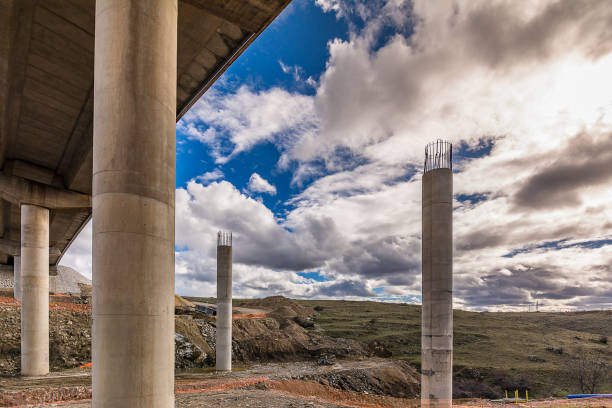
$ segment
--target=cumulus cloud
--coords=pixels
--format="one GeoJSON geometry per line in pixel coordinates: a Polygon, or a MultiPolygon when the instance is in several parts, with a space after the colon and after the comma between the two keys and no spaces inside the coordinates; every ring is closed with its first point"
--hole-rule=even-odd
{"type": "Polygon", "coordinates": [[[277,193],[276,187],[271,184],[257,173],[253,173],[250,177],[247,187],[250,192],[261,193],[267,193],[273,195],[277,193]]]}
{"type": "Polygon", "coordinates": [[[212,181],[215,181],[223,178],[224,176],[223,172],[219,169],[215,169],[215,170],[198,175],[194,180],[206,184],[212,181]]]}
{"type": "Polygon", "coordinates": [[[324,251],[318,249],[314,240],[318,237],[305,227],[316,221],[316,217],[306,217],[300,224],[296,225],[293,234],[283,227],[268,208],[260,202],[243,194],[229,182],[223,181],[212,183],[206,186],[195,182],[189,182],[185,189],[176,189],[176,246],[191,249],[210,254],[214,247],[210,245],[218,230],[233,231],[234,257],[235,262],[275,269],[283,269],[297,271],[318,268],[327,255],[324,251]]]}
{"type": "Polygon", "coordinates": [[[602,135],[588,135],[583,133],[574,138],[570,139],[567,146],[555,155],[556,159],[550,164],[536,170],[516,193],[514,198],[517,205],[532,208],[530,209],[561,207],[574,207],[582,203],[579,192],[591,186],[612,182],[612,133],[606,133],[602,135]]]}
{"type": "MultiPolygon", "coordinates": [[[[214,239],[217,229],[234,230],[237,291],[244,296],[282,294],[298,297],[372,297],[372,289],[384,287],[388,295],[409,297],[420,293],[420,175],[424,144],[436,138],[450,139],[455,145],[455,197],[474,197],[454,202],[454,237],[455,305],[465,308],[519,310],[536,301],[550,309],[611,307],[612,257],[612,182],[612,80],[612,5],[608,0],[508,1],[386,1],[316,0],[322,9],[349,21],[350,38],[329,41],[329,59],[312,96],[277,88],[258,90],[245,86],[229,91],[211,89],[177,125],[184,135],[207,145],[219,165],[262,143],[273,143],[280,153],[279,170],[291,171],[298,193],[289,199],[282,219],[213,172],[203,175],[177,191],[177,291],[214,294],[214,239]],[[311,282],[295,274],[301,271],[318,271],[329,281],[311,282]]],[[[272,193],[275,186],[255,174],[253,191],[272,193]]],[[[299,72],[285,65],[291,75],[299,72]]]]}
{"type": "Polygon", "coordinates": [[[289,92],[280,88],[272,88],[258,93],[246,86],[241,86],[234,94],[224,94],[218,89],[210,89],[181,120],[177,128],[191,139],[199,141],[209,146],[217,163],[221,164],[225,163],[239,153],[248,150],[258,144],[266,142],[276,142],[281,146],[289,145],[294,137],[306,135],[315,128],[317,120],[313,110],[313,100],[308,96],[289,92]]]}

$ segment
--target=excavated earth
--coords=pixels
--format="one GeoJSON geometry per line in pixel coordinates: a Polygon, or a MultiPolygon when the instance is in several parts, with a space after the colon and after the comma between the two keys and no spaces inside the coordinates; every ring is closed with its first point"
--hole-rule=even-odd
{"type": "MultiPolygon", "coordinates": [[[[409,364],[379,357],[387,357],[391,354],[379,344],[365,345],[353,340],[329,337],[313,323],[314,311],[283,297],[272,297],[249,303],[249,307],[257,307],[267,311],[266,318],[237,319],[233,321],[233,356],[235,371],[227,374],[214,373],[215,357],[215,319],[198,312],[182,311],[175,318],[175,354],[177,381],[210,378],[246,379],[259,377],[279,381],[297,381],[301,384],[311,384],[328,389],[401,398],[413,398],[418,396],[419,376],[409,364]]],[[[89,388],[91,381],[87,365],[91,360],[91,312],[87,310],[65,310],[61,307],[50,307],[50,355],[51,371],[67,376],[60,378],[23,379],[17,376],[20,369],[20,309],[18,304],[0,303],[0,393],[58,386],[57,381],[64,386],[89,388]]],[[[324,403],[305,402],[301,405],[286,396],[281,398],[278,393],[263,386],[248,389],[242,397],[257,400],[255,394],[266,393],[269,404],[263,405],[253,402],[253,406],[335,406],[324,403]]],[[[239,395],[238,390],[225,390],[207,394],[206,404],[218,405],[215,398],[230,401],[239,395]]],[[[177,395],[177,406],[190,406],[190,398],[177,395]]]]}

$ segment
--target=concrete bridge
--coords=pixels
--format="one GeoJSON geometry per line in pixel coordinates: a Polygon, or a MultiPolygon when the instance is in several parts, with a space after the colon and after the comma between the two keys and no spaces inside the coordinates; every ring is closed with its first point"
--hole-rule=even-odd
{"type": "Polygon", "coordinates": [[[15,266],[16,295],[22,297],[22,374],[37,375],[48,373],[48,277],[84,224],[93,216],[94,317],[93,338],[93,407],[173,407],[173,376],[175,123],[273,20],[291,0],[0,0],[0,223],[0,265],[15,266]]]}

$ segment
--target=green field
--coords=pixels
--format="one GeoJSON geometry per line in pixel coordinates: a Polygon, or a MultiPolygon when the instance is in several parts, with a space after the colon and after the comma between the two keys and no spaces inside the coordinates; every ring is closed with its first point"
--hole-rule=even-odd
{"type": "MultiPolygon", "coordinates": [[[[564,313],[479,313],[454,310],[454,365],[456,378],[478,378],[482,382],[506,388],[515,383],[528,386],[533,397],[563,396],[570,392],[580,392],[567,373],[567,363],[577,352],[579,348],[595,351],[612,364],[612,311],[603,311],[564,313]],[[609,344],[602,343],[602,336],[607,336],[610,340],[609,344]],[[548,351],[546,347],[553,347],[558,352],[548,351]]],[[[328,335],[355,339],[367,343],[374,340],[379,341],[390,350],[395,358],[405,359],[416,365],[420,366],[420,306],[401,304],[344,301],[300,300],[301,305],[312,307],[319,306],[323,307],[316,318],[316,323],[324,329],[328,335]]],[[[600,388],[598,392],[612,392],[612,377],[600,388]]]]}

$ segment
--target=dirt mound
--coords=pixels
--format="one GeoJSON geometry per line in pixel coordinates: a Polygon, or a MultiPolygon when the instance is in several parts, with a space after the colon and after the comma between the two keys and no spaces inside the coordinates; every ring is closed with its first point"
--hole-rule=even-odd
{"type": "Polygon", "coordinates": [[[242,320],[235,320],[233,327],[233,347],[234,359],[245,362],[254,361],[263,362],[305,360],[316,359],[323,355],[327,355],[342,358],[358,358],[370,355],[365,347],[356,341],[326,336],[317,331],[305,329],[293,321],[285,319],[282,323],[272,318],[264,319],[242,320]]]}
{"type": "Polygon", "coordinates": [[[303,376],[303,380],[317,381],[320,384],[347,391],[351,391],[402,398],[413,398],[417,396],[420,389],[419,374],[408,363],[401,361],[392,361],[390,360],[379,366],[370,368],[342,370],[332,371],[328,373],[303,376]]]}
{"type": "Polygon", "coordinates": [[[298,316],[301,317],[306,318],[314,314],[314,310],[303,306],[291,299],[286,298],[282,296],[272,296],[261,299],[256,299],[245,301],[239,301],[235,302],[235,306],[241,306],[265,309],[270,311],[267,315],[278,320],[292,320],[298,316]]]}
{"type": "Polygon", "coordinates": [[[234,359],[245,362],[252,361],[289,361],[298,357],[304,357],[305,347],[308,341],[308,336],[301,328],[294,323],[290,322],[284,326],[282,331],[278,320],[271,318],[263,319],[251,319],[235,320],[233,323],[233,349],[234,359]]]}
{"type": "Polygon", "coordinates": [[[175,316],[175,332],[184,336],[200,348],[204,352],[207,354],[214,354],[214,349],[210,346],[202,335],[201,330],[201,326],[208,323],[203,321],[199,322],[186,315],[175,316]]]}
{"type": "MultiPolygon", "coordinates": [[[[324,356],[328,361],[350,358],[360,358],[376,354],[357,341],[326,336],[313,325],[311,317],[313,311],[283,297],[277,296],[250,302],[248,306],[272,310],[271,316],[259,319],[237,319],[233,321],[233,360],[247,364],[254,362],[277,362],[319,360],[324,356]]],[[[50,307],[50,355],[51,371],[77,367],[91,362],[91,326],[92,322],[90,306],[68,303],[52,302],[63,307],[50,307]],[[83,310],[73,309],[81,306],[83,310]]],[[[215,366],[215,319],[194,311],[185,311],[175,317],[175,366],[177,370],[215,366]]],[[[20,369],[20,313],[19,302],[0,302],[0,374],[17,374],[20,369]]]]}
{"type": "Polygon", "coordinates": [[[178,295],[174,294],[175,304],[175,308],[178,307],[191,308],[195,308],[195,305],[191,302],[178,295]]]}
{"type": "MultiPolygon", "coordinates": [[[[51,310],[49,318],[50,350],[50,367],[53,372],[64,369],[77,367],[91,360],[91,314],[86,311],[51,310]]],[[[21,346],[20,329],[21,319],[19,307],[11,306],[0,306],[0,373],[7,375],[17,374],[20,370],[20,350],[21,346]]]]}

